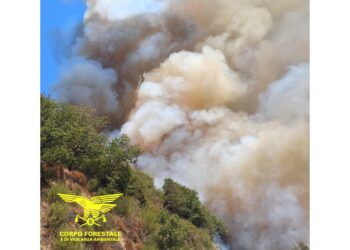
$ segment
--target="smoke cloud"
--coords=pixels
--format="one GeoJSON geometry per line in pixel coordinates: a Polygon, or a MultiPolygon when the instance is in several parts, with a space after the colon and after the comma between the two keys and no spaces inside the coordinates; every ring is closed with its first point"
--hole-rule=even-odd
{"type": "Polygon", "coordinates": [[[144,153],[138,159],[137,166],[152,175],[160,187],[164,178],[170,177],[183,184],[198,191],[201,199],[214,213],[224,221],[230,232],[230,244],[233,249],[281,250],[290,248],[297,241],[309,242],[309,26],[309,2],[304,0],[221,0],[211,1],[191,0],[143,1],[139,1],[99,0],[87,0],[87,9],[81,35],[72,49],[72,59],[56,87],[60,98],[69,102],[93,107],[102,114],[107,114],[113,121],[111,129],[129,135],[132,141],[140,145],[144,153]]]}
{"type": "Polygon", "coordinates": [[[68,63],[61,74],[61,81],[59,87],[56,87],[56,93],[60,95],[64,101],[79,105],[87,105],[95,108],[105,114],[112,113],[118,109],[118,97],[116,92],[113,92],[113,84],[117,79],[116,72],[112,69],[102,68],[102,65],[98,61],[82,59],[77,59],[68,63]]]}

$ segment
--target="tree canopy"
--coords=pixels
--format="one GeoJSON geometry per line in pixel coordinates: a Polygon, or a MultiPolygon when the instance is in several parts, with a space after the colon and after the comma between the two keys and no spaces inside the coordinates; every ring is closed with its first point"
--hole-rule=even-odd
{"type": "Polygon", "coordinates": [[[56,102],[44,96],[41,96],[41,161],[51,165],[62,165],[72,170],[78,170],[82,172],[87,176],[94,179],[99,187],[105,188],[107,193],[116,191],[125,192],[127,189],[131,175],[130,164],[135,161],[140,152],[138,147],[130,144],[129,138],[123,135],[110,141],[103,132],[106,128],[108,122],[106,118],[99,116],[91,109],[86,107],[82,107],[56,102]]]}
{"type": "Polygon", "coordinates": [[[171,212],[176,214],[182,218],[189,220],[193,224],[198,227],[206,228],[212,236],[215,232],[219,232],[223,236],[227,235],[226,234],[223,224],[219,221],[200,203],[197,192],[179,184],[171,179],[167,178],[169,179],[165,179],[163,187],[164,193],[164,207],[171,212]]]}

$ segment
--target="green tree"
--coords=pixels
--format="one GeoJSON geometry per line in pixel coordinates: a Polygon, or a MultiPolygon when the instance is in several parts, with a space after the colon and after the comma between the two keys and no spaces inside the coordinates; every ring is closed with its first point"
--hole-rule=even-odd
{"type": "Polygon", "coordinates": [[[177,183],[171,179],[166,179],[163,186],[164,194],[164,205],[166,209],[173,213],[177,214],[183,218],[188,219],[196,225],[200,226],[200,203],[196,192],[185,187],[177,183]]]}
{"type": "Polygon", "coordinates": [[[226,230],[221,222],[214,217],[205,207],[201,205],[197,193],[193,190],[187,188],[179,184],[171,179],[166,179],[163,186],[164,194],[164,207],[171,212],[176,214],[185,219],[191,222],[196,226],[202,228],[206,228],[212,236],[217,232],[225,239],[226,237],[226,230]]]}
{"type": "Polygon", "coordinates": [[[119,191],[124,193],[127,191],[131,176],[131,171],[130,164],[135,163],[137,157],[140,153],[140,149],[136,146],[130,145],[130,140],[126,135],[122,135],[121,137],[114,139],[107,145],[104,156],[104,161],[97,170],[95,175],[100,175],[99,179],[102,180],[102,184],[106,183],[107,188],[108,192],[112,192],[119,191]],[[101,172],[101,166],[104,169],[101,172]]]}
{"type": "Polygon", "coordinates": [[[160,199],[161,199],[159,191],[155,189],[152,178],[146,174],[137,169],[133,169],[128,189],[127,194],[134,197],[139,201],[142,206],[145,206],[149,204],[147,203],[154,202],[158,203],[157,202],[161,203],[160,199]]]}
{"type": "Polygon", "coordinates": [[[71,169],[82,169],[87,164],[98,157],[104,149],[103,146],[107,139],[99,134],[106,127],[107,121],[104,117],[97,116],[93,110],[86,107],[80,107],[62,103],[57,103],[47,97],[41,96],[41,160],[50,164],[61,164],[71,169]]]}
{"type": "MultiPolygon", "coordinates": [[[[130,144],[129,138],[124,134],[118,138],[111,140],[101,132],[106,129],[107,121],[105,117],[98,116],[94,111],[86,107],[80,107],[62,103],[58,103],[44,96],[41,96],[41,160],[50,166],[61,165],[70,169],[78,170],[84,173],[89,179],[95,179],[93,183],[90,182],[90,188],[97,189],[92,184],[98,184],[101,192],[126,192],[131,178],[131,171],[130,164],[134,163],[140,152],[138,147],[130,144]]],[[[47,179],[52,177],[52,171],[42,171],[42,178],[47,179]]]]}
{"type": "Polygon", "coordinates": [[[159,249],[164,249],[175,250],[186,249],[186,241],[188,233],[186,229],[182,224],[179,218],[175,215],[169,216],[164,214],[162,219],[163,225],[160,230],[157,242],[159,249]],[[166,216],[166,218],[163,217],[166,216]]]}

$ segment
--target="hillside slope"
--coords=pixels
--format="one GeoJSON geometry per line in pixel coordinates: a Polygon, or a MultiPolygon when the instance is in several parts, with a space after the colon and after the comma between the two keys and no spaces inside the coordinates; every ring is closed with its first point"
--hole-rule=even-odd
{"type": "Polygon", "coordinates": [[[200,202],[196,192],[178,184],[170,179],[166,180],[162,190],[155,189],[153,179],[133,166],[140,151],[136,145],[130,145],[128,138],[122,135],[116,139],[111,140],[103,133],[108,124],[107,118],[98,116],[90,109],[56,102],[42,95],[41,100],[41,249],[75,249],[175,249],[217,249],[213,241],[215,235],[219,234],[225,239],[225,228],[200,202]],[[89,197],[99,195],[117,193],[124,193],[122,197],[117,200],[117,207],[106,214],[107,220],[104,230],[118,230],[122,232],[121,242],[115,243],[95,243],[61,242],[58,235],[60,231],[74,231],[81,230],[80,224],[74,222],[75,215],[83,212],[81,207],[65,203],[56,193],[74,194],[89,197]]]}

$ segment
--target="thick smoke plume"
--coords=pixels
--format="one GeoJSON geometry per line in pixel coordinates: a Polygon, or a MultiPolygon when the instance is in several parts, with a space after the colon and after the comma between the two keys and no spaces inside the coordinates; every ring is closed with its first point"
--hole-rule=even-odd
{"type": "Polygon", "coordinates": [[[234,250],[246,249],[271,250],[289,249],[297,240],[308,243],[309,231],[309,35],[309,6],[306,0],[218,0],[214,1],[192,0],[144,1],[88,0],[83,30],[72,50],[75,57],[69,64],[56,88],[61,99],[78,104],[90,105],[113,120],[112,129],[117,129],[130,136],[133,142],[140,145],[144,153],[139,157],[137,165],[155,177],[157,184],[161,185],[163,179],[168,176],[198,191],[202,201],[218,216],[223,219],[230,231],[230,244],[234,250]],[[130,8],[122,8],[130,3],[130,8]]]}

